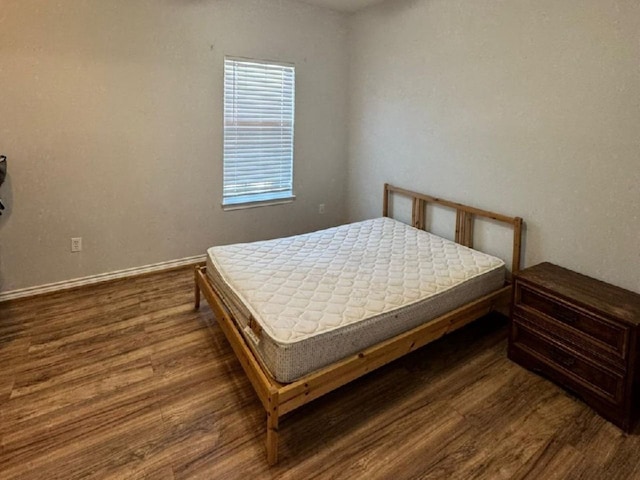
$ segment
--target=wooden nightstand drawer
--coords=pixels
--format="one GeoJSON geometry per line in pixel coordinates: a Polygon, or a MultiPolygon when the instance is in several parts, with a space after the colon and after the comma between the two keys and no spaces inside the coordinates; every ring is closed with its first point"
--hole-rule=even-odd
{"type": "Polygon", "coordinates": [[[549,321],[556,322],[569,327],[585,335],[591,340],[605,345],[622,358],[626,358],[629,328],[608,321],[592,313],[588,313],[576,307],[564,304],[558,299],[548,295],[528,285],[518,282],[516,286],[515,299],[515,308],[530,309],[546,316],[549,321]]]}
{"type": "Polygon", "coordinates": [[[545,364],[547,373],[552,372],[560,375],[562,380],[572,384],[574,389],[586,391],[616,405],[622,404],[624,396],[624,377],[620,374],[605,368],[567,349],[542,333],[531,328],[522,320],[516,317],[513,321],[513,345],[532,355],[545,364]]]}
{"type": "Polygon", "coordinates": [[[583,333],[583,332],[566,325],[547,315],[523,305],[516,305],[513,309],[513,316],[526,319],[529,324],[534,325],[537,330],[541,330],[548,336],[552,338],[558,343],[572,350],[574,350],[591,359],[596,363],[603,362],[619,370],[624,370],[626,365],[626,361],[624,353],[629,349],[626,345],[622,347],[622,352],[599,340],[583,333]]]}

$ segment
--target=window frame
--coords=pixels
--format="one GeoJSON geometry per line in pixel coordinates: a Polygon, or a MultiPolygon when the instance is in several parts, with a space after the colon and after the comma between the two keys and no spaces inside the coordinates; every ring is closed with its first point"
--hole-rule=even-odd
{"type": "MultiPolygon", "coordinates": [[[[294,63],[237,56],[225,55],[223,61],[223,97],[222,120],[223,124],[222,159],[222,200],[221,205],[224,210],[235,210],[290,203],[295,200],[296,196],[294,192],[295,156],[295,128],[296,106],[296,67],[294,63]],[[271,66],[291,68],[293,75],[291,90],[291,165],[290,170],[291,188],[281,195],[277,195],[277,191],[273,191],[273,196],[269,197],[269,191],[264,194],[268,198],[251,200],[246,198],[252,196],[249,194],[245,195],[245,199],[237,201],[228,201],[229,197],[225,195],[225,172],[227,144],[226,142],[227,136],[227,116],[226,112],[227,104],[226,100],[227,94],[226,82],[227,78],[227,61],[267,65],[271,66]]],[[[256,193],[254,197],[259,196],[256,193]]]]}

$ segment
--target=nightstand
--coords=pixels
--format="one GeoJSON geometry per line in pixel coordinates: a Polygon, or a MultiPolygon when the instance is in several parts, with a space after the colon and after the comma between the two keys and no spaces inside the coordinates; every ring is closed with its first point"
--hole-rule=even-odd
{"type": "Polygon", "coordinates": [[[605,283],[549,263],[544,263],[521,271],[514,277],[508,355],[511,360],[552,380],[577,395],[600,414],[627,432],[631,430],[640,408],[640,364],[638,338],[640,323],[640,295],[605,283]]]}

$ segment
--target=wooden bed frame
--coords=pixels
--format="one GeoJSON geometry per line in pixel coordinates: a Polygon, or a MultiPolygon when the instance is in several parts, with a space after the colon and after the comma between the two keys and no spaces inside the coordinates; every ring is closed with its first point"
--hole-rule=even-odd
{"type": "MultiPolygon", "coordinates": [[[[200,307],[200,295],[202,291],[212,309],[219,324],[247,375],[267,414],[266,450],[268,463],[273,466],[277,461],[279,419],[284,415],[335,389],[417,349],[501,307],[508,305],[512,286],[507,282],[504,287],[406,332],[374,345],[314,372],[292,383],[284,384],[277,381],[263,368],[249,345],[245,340],[229,309],[215,291],[206,274],[206,267],[198,266],[195,271],[195,309],[200,307]]],[[[469,247],[473,246],[473,217],[482,217],[510,225],[513,229],[513,258],[511,272],[515,274],[520,269],[522,218],[510,217],[384,184],[383,216],[389,216],[389,199],[391,192],[412,198],[412,225],[417,228],[424,229],[427,203],[456,209],[456,221],[455,242],[469,247]]]]}

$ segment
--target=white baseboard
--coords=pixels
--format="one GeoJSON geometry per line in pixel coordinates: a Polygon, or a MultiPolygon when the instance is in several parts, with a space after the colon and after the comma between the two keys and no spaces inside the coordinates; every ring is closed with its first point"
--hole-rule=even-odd
{"type": "Polygon", "coordinates": [[[200,255],[143,266],[74,279],[16,290],[0,293],[0,303],[6,301],[39,295],[56,291],[65,290],[77,287],[89,285],[117,279],[125,278],[147,273],[169,269],[198,263],[206,260],[206,255],[200,255]]]}

